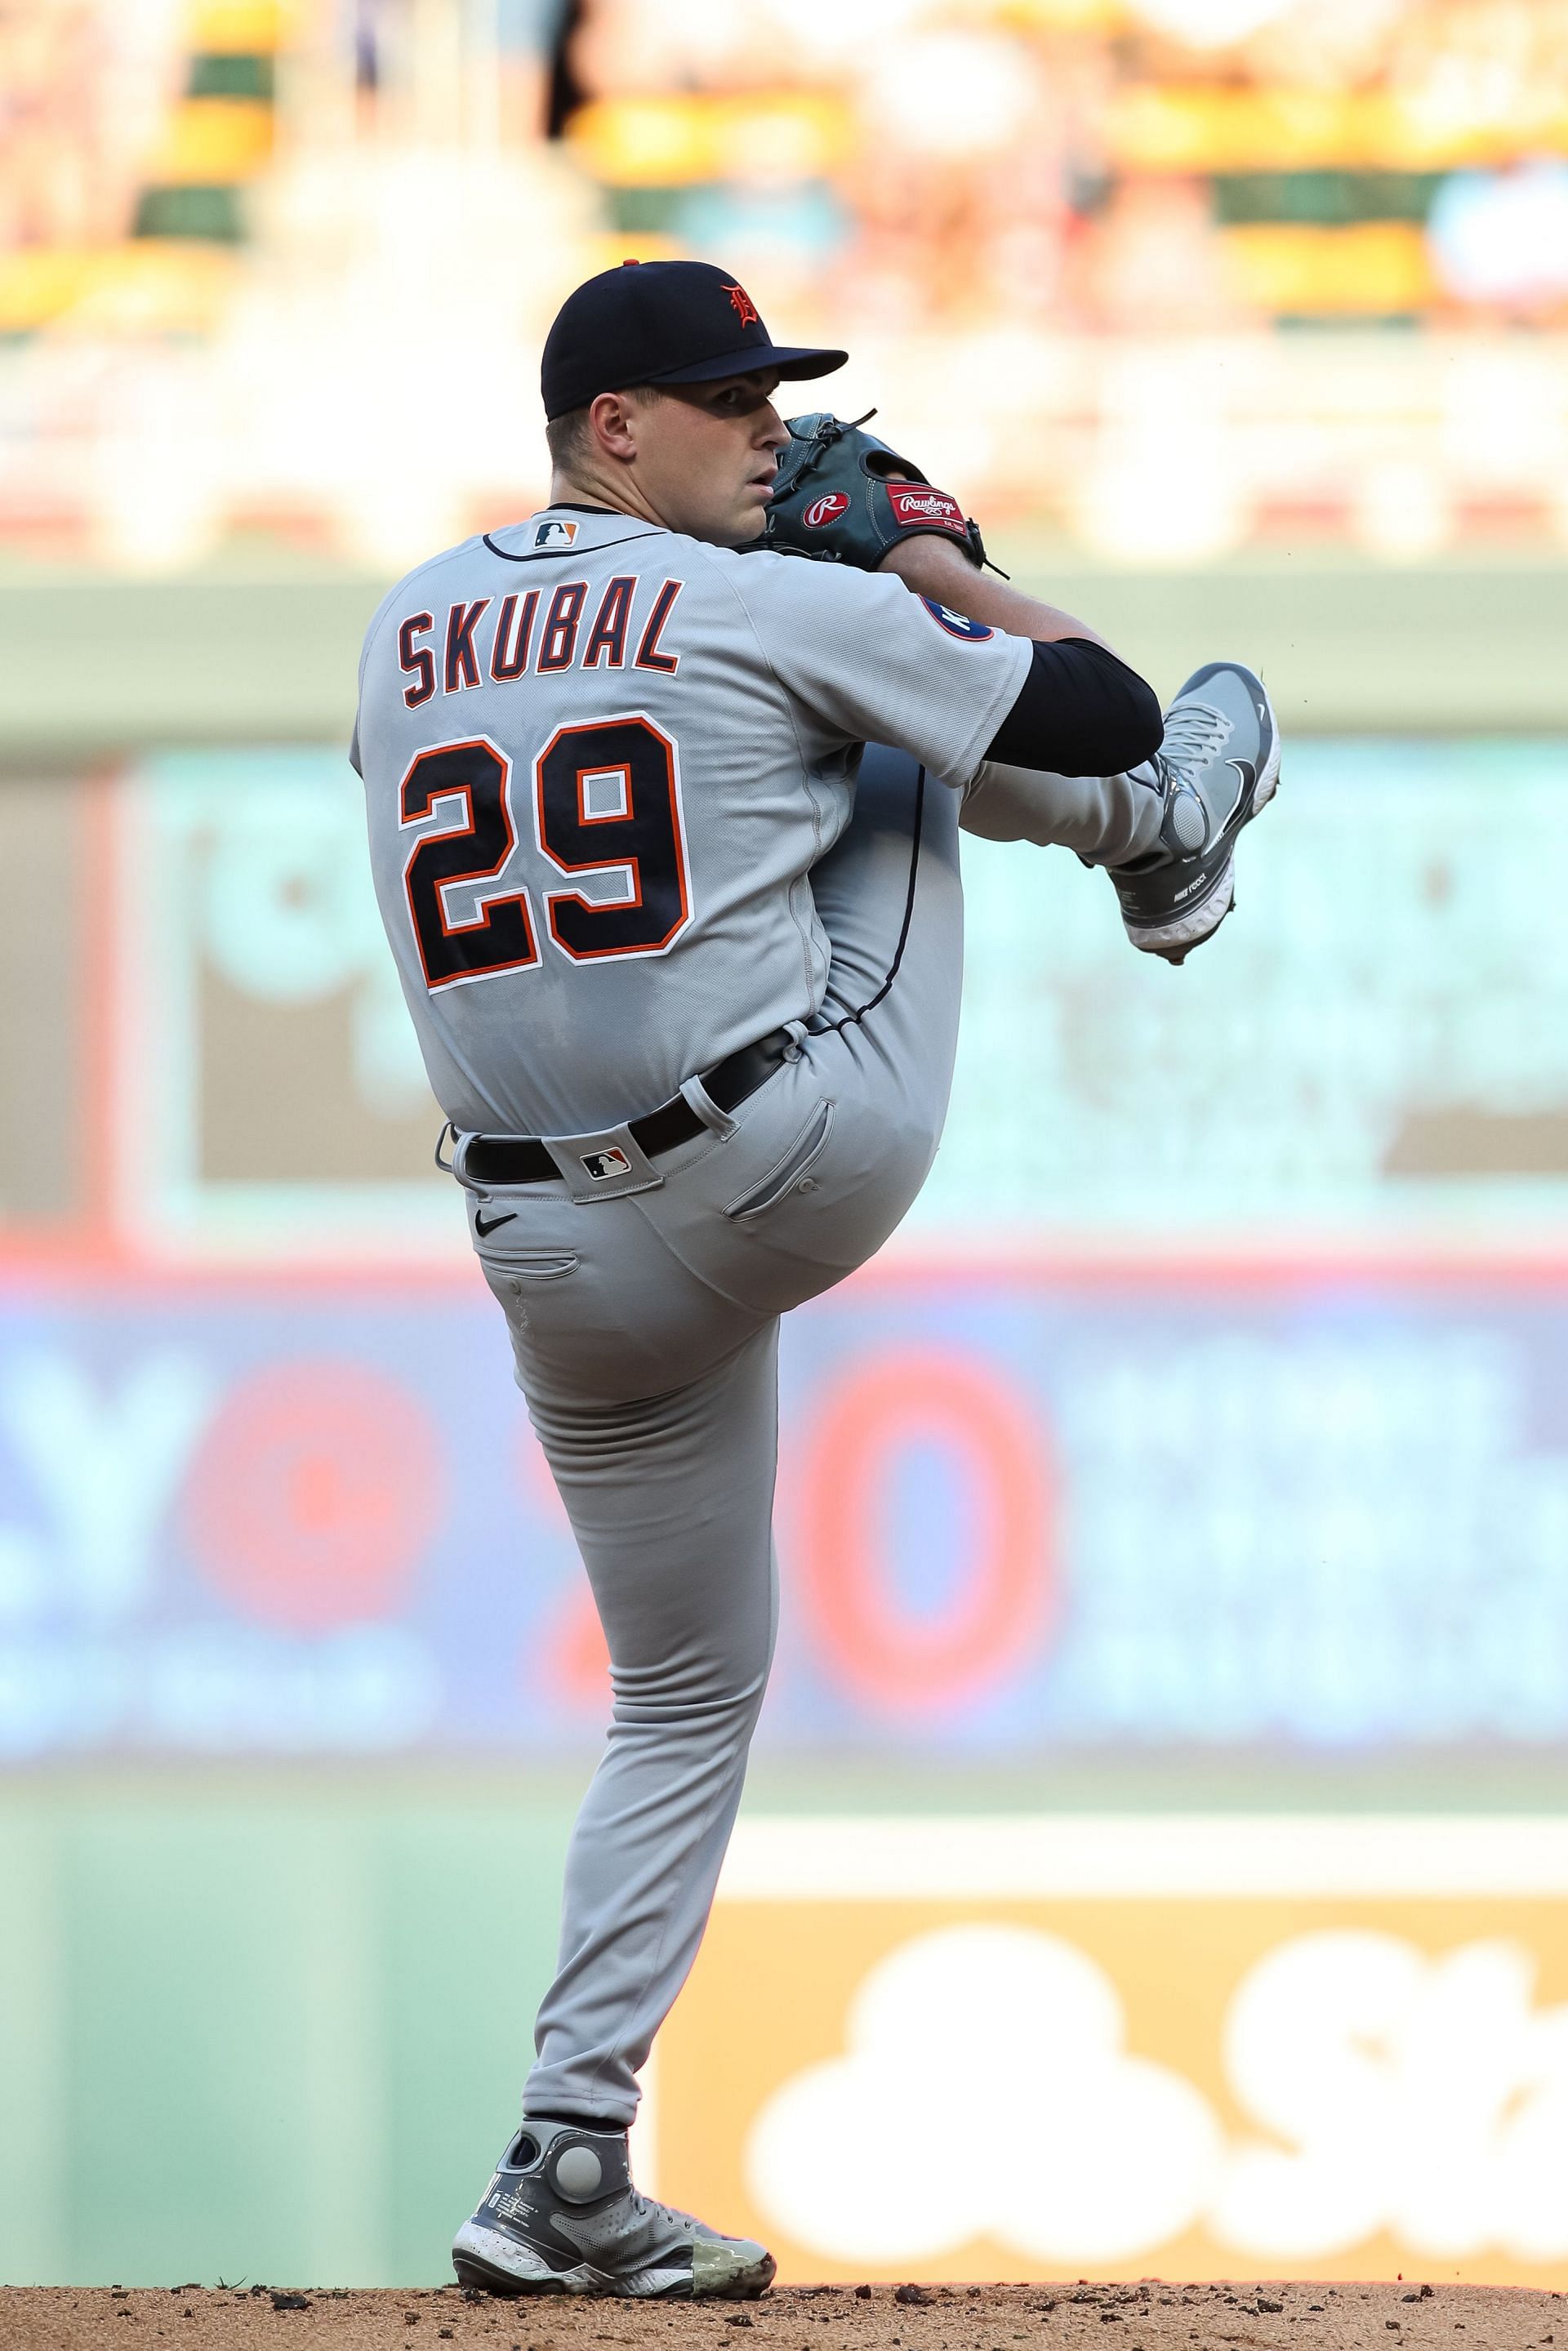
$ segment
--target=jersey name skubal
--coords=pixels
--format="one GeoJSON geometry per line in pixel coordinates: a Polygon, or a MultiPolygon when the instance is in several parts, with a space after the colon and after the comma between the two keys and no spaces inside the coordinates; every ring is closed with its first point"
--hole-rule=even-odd
{"type": "Polygon", "coordinates": [[[810,1021],[823,1001],[831,951],[810,878],[849,820],[863,742],[907,749],[934,778],[966,782],[1016,696],[1031,655],[1023,640],[960,641],[895,579],[761,551],[733,552],[623,515],[585,511],[539,515],[445,550],[396,586],[371,622],[362,663],[357,741],[377,896],[437,1102],[458,1127],[494,1134],[569,1135],[611,1127],[669,1101],[686,1080],[789,1020],[810,1021]]]}
{"type": "Polygon", "coordinates": [[[430,608],[410,611],[397,624],[398,666],[409,680],[402,697],[411,711],[442,694],[574,669],[635,669],[674,676],[679,668],[679,653],[664,646],[664,631],[685,583],[681,579],[645,580],[625,573],[599,587],[583,579],[449,604],[443,623],[430,608]]]}

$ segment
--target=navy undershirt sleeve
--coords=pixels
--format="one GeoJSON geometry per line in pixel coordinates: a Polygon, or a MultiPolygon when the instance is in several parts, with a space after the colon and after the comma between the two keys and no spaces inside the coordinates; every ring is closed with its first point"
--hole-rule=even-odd
{"type": "Polygon", "coordinates": [[[1151,758],[1164,737],[1158,698],[1148,684],[1105,647],[1083,638],[1033,643],[1031,664],[1018,696],[988,748],[987,758],[1012,765],[1072,775],[1113,775],[1151,758]]]}

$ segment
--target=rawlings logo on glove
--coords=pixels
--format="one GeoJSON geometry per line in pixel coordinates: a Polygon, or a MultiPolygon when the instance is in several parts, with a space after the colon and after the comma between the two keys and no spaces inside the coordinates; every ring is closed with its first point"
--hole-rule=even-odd
{"type": "Polygon", "coordinates": [[[782,454],[764,533],[755,547],[845,562],[868,570],[876,570],[890,548],[904,538],[924,533],[956,538],[977,568],[987,559],[978,528],[951,496],[929,484],[915,465],[855,423],[847,423],[826,413],[789,419],[790,445],[782,454]]]}
{"type": "Polygon", "coordinates": [[[887,494],[894,518],[905,532],[916,527],[944,530],[967,540],[967,524],[956,501],[947,494],[925,486],[888,485],[887,494]]]}

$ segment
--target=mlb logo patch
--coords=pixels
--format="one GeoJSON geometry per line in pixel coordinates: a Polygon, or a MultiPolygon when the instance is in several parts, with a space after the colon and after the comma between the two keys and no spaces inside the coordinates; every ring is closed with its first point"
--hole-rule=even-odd
{"type": "Polygon", "coordinates": [[[851,502],[848,495],[841,492],[825,493],[814,500],[803,510],[801,520],[804,527],[814,529],[822,528],[847,511],[851,502]]]}
{"type": "Polygon", "coordinates": [[[961,508],[952,496],[924,484],[890,484],[886,486],[894,520],[902,527],[938,528],[967,538],[967,526],[961,508]]]}
{"type": "Polygon", "coordinates": [[[579,531],[579,524],[575,519],[551,519],[538,524],[535,531],[533,543],[536,549],[557,548],[569,549],[573,545],[579,531]]]}
{"type": "Polygon", "coordinates": [[[590,1178],[595,1182],[607,1182],[632,1171],[631,1162],[623,1151],[613,1145],[607,1151],[580,1155],[582,1164],[590,1178]]]}

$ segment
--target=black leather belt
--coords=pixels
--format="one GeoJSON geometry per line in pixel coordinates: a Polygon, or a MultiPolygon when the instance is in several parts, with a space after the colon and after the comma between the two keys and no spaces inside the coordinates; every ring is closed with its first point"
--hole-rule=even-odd
{"type": "MultiPolygon", "coordinates": [[[[482,1184],[513,1185],[559,1179],[560,1171],[543,1143],[536,1139],[477,1135],[469,1141],[462,1164],[463,1176],[482,1184]]],[[[720,1111],[730,1112],[757,1091],[782,1063],[792,1042],[790,1030],[781,1028],[732,1054],[701,1077],[704,1089],[720,1111]]],[[[683,1096],[676,1096],[654,1110],[629,1123],[629,1133],[650,1159],[709,1130],[683,1096]]]]}

